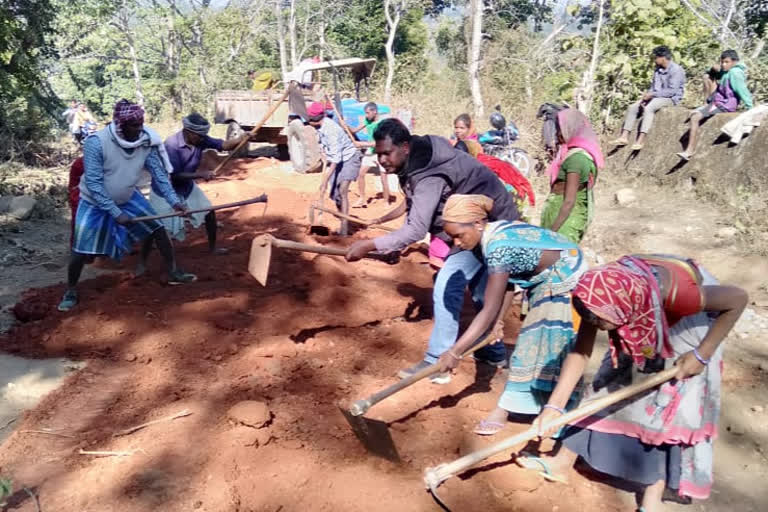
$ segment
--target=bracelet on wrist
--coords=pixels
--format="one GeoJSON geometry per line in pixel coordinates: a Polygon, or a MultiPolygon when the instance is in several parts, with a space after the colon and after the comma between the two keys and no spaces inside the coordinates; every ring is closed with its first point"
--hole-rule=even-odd
{"type": "Polygon", "coordinates": [[[448,352],[450,356],[457,360],[461,360],[463,356],[457,355],[453,350],[449,350],[448,352]]]}
{"type": "Polygon", "coordinates": [[[693,351],[694,355],[696,358],[701,364],[706,366],[710,363],[711,359],[704,359],[699,353],[697,348],[694,348],[693,351]]]}
{"type": "Polygon", "coordinates": [[[562,415],[566,414],[566,413],[565,409],[556,406],[551,404],[546,404],[542,407],[544,408],[554,410],[558,412],[562,415]]]}

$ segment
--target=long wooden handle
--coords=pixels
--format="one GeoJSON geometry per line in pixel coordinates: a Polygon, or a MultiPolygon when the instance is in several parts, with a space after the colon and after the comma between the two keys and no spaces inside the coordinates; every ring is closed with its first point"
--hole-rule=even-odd
{"type": "MultiPolygon", "coordinates": [[[[275,247],[297,251],[331,255],[338,256],[345,256],[347,253],[347,249],[335,247],[330,247],[318,245],[307,244],[276,238],[272,238],[272,245],[275,247]]],[[[365,258],[388,262],[388,263],[392,261],[391,256],[374,253],[368,253],[365,258]]]]}
{"type": "Polygon", "coordinates": [[[342,115],[338,111],[334,102],[332,102],[327,94],[324,94],[324,98],[326,102],[330,103],[335,114],[338,117],[339,123],[345,130],[348,135],[353,143],[356,141],[355,137],[346,123],[342,115]]]}
{"type": "Polygon", "coordinates": [[[129,222],[133,223],[160,219],[199,213],[231,208],[242,206],[255,203],[265,203],[269,200],[267,194],[263,194],[258,197],[236,202],[223,204],[201,209],[188,210],[185,212],[178,211],[170,213],[158,215],[138,217],[131,218],[129,222]]]}
{"type": "MultiPolygon", "coordinates": [[[[287,89],[277,102],[276,101],[259,122],[250,130],[249,134],[252,135],[256,134],[276,111],[288,96],[289,92],[287,89]]],[[[244,145],[248,143],[248,137],[239,143],[234,149],[230,150],[226,157],[218,165],[214,170],[212,174],[217,174],[223,167],[244,145]]]]}
{"type": "MultiPolygon", "coordinates": [[[[538,437],[538,429],[535,425],[521,433],[498,442],[446,464],[440,465],[434,468],[428,468],[425,472],[424,479],[428,488],[435,489],[444,481],[457,474],[496,454],[527,442],[538,437]]],[[[674,378],[678,370],[677,368],[670,368],[636,384],[629,386],[598,399],[591,401],[584,405],[544,424],[541,430],[546,431],[564,426],[589,416],[605,408],[642,392],[658,386],[674,378]]]]}
{"type": "Polygon", "coordinates": [[[348,215],[322,207],[324,206],[313,205],[312,208],[319,211],[331,214],[339,218],[347,220],[354,223],[366,226],[366,227],[375,228],[387,231],[395,231],[395,229],[390,227],[379,224],[371,223],[370,222],[360,218],[348,215]]]}
{"type": "MultiPolygon", "coordinates": [[[[354,416],[359,416],[364,414],[374,405],[400,391],[423,379],[433,375],[440,371],[440,367],[439,363],[435,363],[406,378],[402,379],[396,383],[366,398],[358,400],[351,405],[349,411],[354,416]]],[[[480,342],[463,353],[462,357],[466,356],[486,346],[493,340],[490,334],[480,342]]]]}

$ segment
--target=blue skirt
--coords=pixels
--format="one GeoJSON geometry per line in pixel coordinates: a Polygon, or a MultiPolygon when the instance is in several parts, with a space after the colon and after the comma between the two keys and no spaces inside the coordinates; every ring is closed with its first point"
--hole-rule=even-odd
{"type": "MultiPolygon", "coordinates": [[[[104,255],[119,261],[131,248],[134,243],[145,239],[163,226],[157,220],[119,225],[110,213],[97,207],[81,197],[76,215],[73,248],[75,253],[94,255],[104,255]]],[[[129,202],[118,206],[127,214],[134,217],[156,215],[147,199],[135,190],[129,202]]]]}

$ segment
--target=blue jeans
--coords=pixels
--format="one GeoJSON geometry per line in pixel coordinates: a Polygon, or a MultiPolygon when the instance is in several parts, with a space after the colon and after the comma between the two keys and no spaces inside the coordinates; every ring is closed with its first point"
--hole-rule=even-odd
{"type": "MultiPolygon", "coordinates": [[[[476,258],[473,252],[467,250],[450,255],[437,275],[433,290],[434,312],[434,324],[426,354],[424,360],[429,363],[435,363],[442,354],[450,349],[458,339],[460,315],[463,305],[465,287],[469,287],[476,310],[479,311],[482,307],[488,274],[484,263],[476,258]]],[[[503,342],[481,348],[476,353],[476,357],[496,362],[506,359],[506,352],[503,342]]]]}

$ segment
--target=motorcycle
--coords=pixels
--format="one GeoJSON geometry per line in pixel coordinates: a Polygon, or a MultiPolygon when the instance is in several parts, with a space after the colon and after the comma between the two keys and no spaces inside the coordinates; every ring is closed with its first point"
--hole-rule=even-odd
{"type": "Polygon", "coordinates": [[[505,161],[515,166],[518,171],[527,178],[531,169],[531,159],[525,150],[513,146],[512,143],[519,139],[519,131],[513,121],[508,123],[500,110],[500,106],[497,105],[494,112],[490,115],[489,122],[493,128],[480,135],[478,141],[482,146],[485,153],[505,161]]]}

